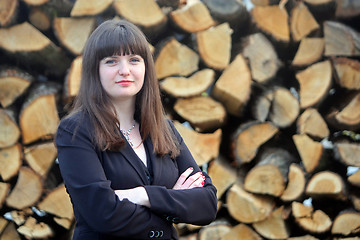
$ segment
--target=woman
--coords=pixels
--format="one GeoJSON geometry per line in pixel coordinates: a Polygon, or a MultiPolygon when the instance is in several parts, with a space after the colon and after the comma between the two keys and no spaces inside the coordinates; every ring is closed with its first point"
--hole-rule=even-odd
{"type": "Polygon", "coordinates": [[[61,121],[57,131],[56,140],[61,173],[68,192],[72,200],[76,223],[73,239],[79,240],[106,239],[178,239],[177,234],[172,224],[180,222],[202,225],[210,223],[215,218],[217,207],[216,190],[207,174],[200,170],[181,137],[170,121],[165,119],[152,57],[146,38],[138,28],[129,22],[110,20],[100,25],[90,36],[84,50],[81,87],[70,114],[61,121]]]}

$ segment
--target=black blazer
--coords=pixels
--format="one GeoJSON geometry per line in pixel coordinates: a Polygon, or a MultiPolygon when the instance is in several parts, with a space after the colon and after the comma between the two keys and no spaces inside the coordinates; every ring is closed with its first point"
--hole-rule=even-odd
{"type": "Polygon", "coordinates": [[[217,208],[216,188],[212,184],[208,175],[204,172],[206,178],[204,187],[184,190],[172,190],[180,174],[190,167],[194,167],[194,172],[201,171],[194,160],[184,142],[172,123],[168,121],[180,142],[181,154],[174,160],[168,155],[161,157],[152,152],[153,147],[150,139],[146,139],[144,143],[149,151],[150,160],[153,171],[153,181],[150,185],[148,170],[128,143],[120,152],[110,151],[100,151],[93,143],[92,138],[93,128],[87,115],[79,113],[61,121],[57,131],[56,140],[60,170],[67,190],[71,198],[76,219],[76,223],[73,240],[80,240],[141,239],[178,239],[177,234],[172,224],[180,222],[202,225],[208,224],[215,219],[217,208]],[[151,208],[135,204],[125,199],[120,201],[113,190],[134,188],[138,186],[144,186],[150,199],[151,208]]]}

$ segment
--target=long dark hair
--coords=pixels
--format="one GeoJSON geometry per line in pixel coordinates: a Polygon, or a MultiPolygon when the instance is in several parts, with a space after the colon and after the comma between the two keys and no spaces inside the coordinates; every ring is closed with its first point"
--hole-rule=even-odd
{"type": "Polygon", "coordinates": [[[140,130],[143,142],[147,137],[151,138],[154,148],[155,153],[162,155],[169,154],[174,158],[179,154],[178,143],[166,119],[160,96],[159,84],[156,75],[153,58],[150,50],[148,41],[140,29],[130,22],[123,20],[109,20],[104,22],[96,28],[90,36],[84,49],[82,64],[82,78],[79,92],[74,102],[74,106],[70,115],[80,112],[84,112],[88,114],[94,127],[94,140],[96,145],[103,150],[119,150],[124,145],[125,141],[122,137],[117,126],[120,124],[117,118],[115,109],[101,84],[99,76],[99,63],[103,58],[115,55],[136,54],[142,57],[145,63],[145,77],[143,86],[136,97],[134,119],[141,124],[140,130]]]}

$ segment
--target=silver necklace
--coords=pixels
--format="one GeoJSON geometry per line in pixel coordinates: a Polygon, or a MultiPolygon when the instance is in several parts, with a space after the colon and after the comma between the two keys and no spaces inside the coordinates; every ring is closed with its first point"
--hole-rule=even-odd
{"type": "Polygon", "coordinates": [[[131,139],[130,138],[131,131],[135,128],[135,123],[134,123],[131,128],[126,131],[124,129],[120,129],[120,130],[124,136],[127,141],[128,141],[131,147],[133,147],[133,144],[131,139]]]}

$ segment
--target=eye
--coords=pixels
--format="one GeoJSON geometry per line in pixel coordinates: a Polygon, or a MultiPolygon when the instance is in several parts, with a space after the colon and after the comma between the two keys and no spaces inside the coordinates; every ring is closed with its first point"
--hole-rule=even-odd
{"type": "Polygon", "coordinates": [[[136,56],[131,57],[129,60],[131,63],[138,63],[142,61],[142,58],[141,57],[136,55],[136,56]]]}
{"type": "Polygon", "coordinates": [[[111,59],[107,59],[103,62],[105,62],[105,64],[114,64],[117,62],[115,60],[111,59]]]}

